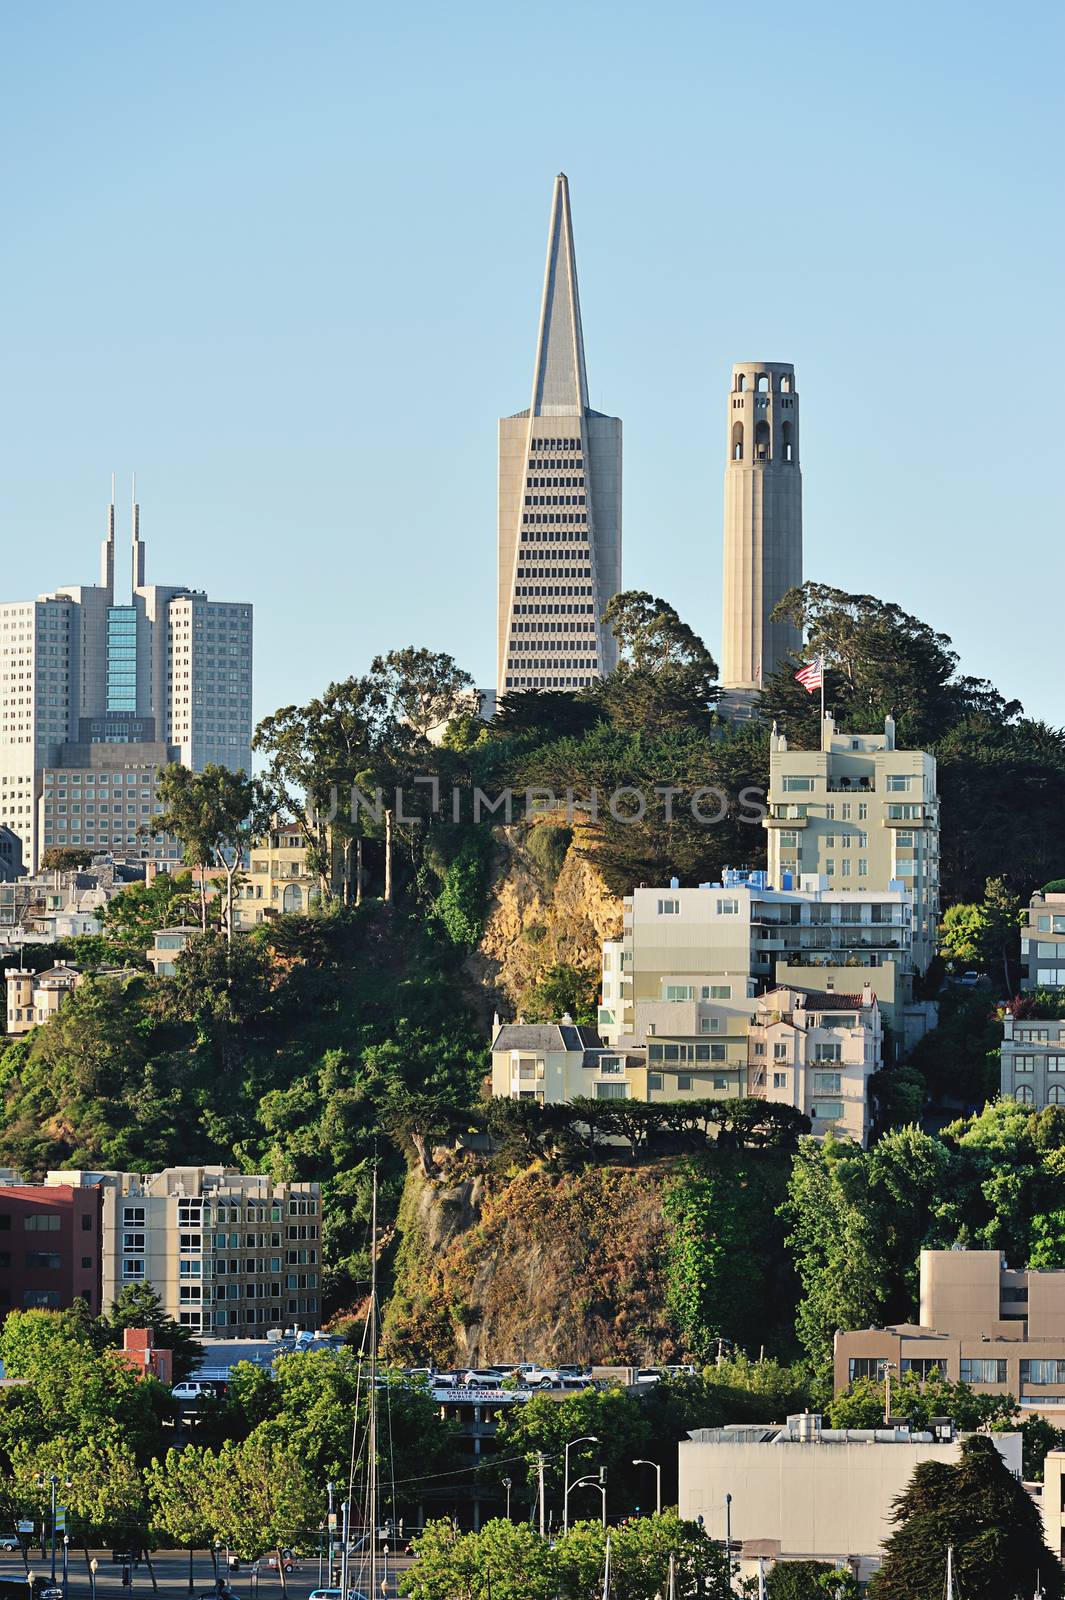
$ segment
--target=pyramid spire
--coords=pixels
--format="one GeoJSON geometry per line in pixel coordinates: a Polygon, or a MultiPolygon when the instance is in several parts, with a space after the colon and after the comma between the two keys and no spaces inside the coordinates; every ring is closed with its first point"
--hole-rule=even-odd
{"type": "Polygon", "coordinates": [[[555,181],[538,341],[531,416],[583,415],[588,408],[588,393],[567,175],[559,174],[555,181]]]}

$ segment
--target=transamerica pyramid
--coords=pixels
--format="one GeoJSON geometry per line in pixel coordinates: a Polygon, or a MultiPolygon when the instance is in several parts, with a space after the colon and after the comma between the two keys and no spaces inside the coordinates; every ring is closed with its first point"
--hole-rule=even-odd
{"type": "Polygon", "coordinates": [[[613,670],[617,658],[614,639],[600,622],[605,605],[621,587],[622,421],[590,409],[568,183],[561,173],[555,182],[530,408],[499,421],[498,592],[498,691],[578,688],[613,670]]]}

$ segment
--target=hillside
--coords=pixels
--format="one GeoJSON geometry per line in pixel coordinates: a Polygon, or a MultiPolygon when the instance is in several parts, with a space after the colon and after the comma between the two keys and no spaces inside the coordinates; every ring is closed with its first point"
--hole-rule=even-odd
{"type": "Polygon", "coordinates": [[[539,1165],[500,1179],[469,1160],[437,1183],[411,1170],[400,1208],[396,1284],[385,1318],[385,1347],[389,1357],[447,1366],[522,1359],[544,1362],[651,1362],[673,1359],[679,1345],[666,1311],[666,1224],[661,1195],[671,1164],[597,1167],[554,1177],[539,1165]]]}
{"type": "Polygon", "coordinates": [[[621,934],[622,901],[610,893],[600,875],[586,839],[554,821],[544,820],[532,827],[520,826],[496,830],[494,866],[482,938],[466,967],[484,1002],[505,1016],[537,1013],[537,990],[547,974],[561,966],[587,978],[586,991],[597,990],[603,940],[621,934]]]}

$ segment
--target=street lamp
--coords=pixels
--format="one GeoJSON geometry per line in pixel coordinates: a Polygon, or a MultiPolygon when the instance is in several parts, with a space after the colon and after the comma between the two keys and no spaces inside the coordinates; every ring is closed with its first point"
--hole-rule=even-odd
{"type": "Polygon", "coordinates": [[[43,1476],[38,1476],[37,1485],[43,1487],[46,1481],[50,1483],[51,1489],[51,1563],[50,1580],[53,1585],[56,1580],[56,1491],[60,1480],[54,1472],[47,1481],[43,1476]]]}
{"type": "Polygon", "coordinates": [[[564,1493],[563,1516],[563,1532],[568,1532],[568,1501],[570,1489],[569,1476],[569,1454],[571,1447],[585,1442],[600,1443],[598,1436],[581,1436],[566,1443],[564,1447],[564,1493]]]}
{"type": "Polygon", "coordinates": [[[593,1486],[600,1492],[602,1500],[602,1527],[606,1529],[606,1468],[600,1468],[598,1477],[589,1476],[576,1481],[569,1489],[570,1493],[583,1486],[593,1486]]]}
{"type": "Polygon", "coordinates": [[[64,1531],[63,1538],[63,1578],[62,1580],[64,1600],[68,1600],[69,1590],[69,1569],[68,1565],[69,1551],[69,1534],[64,1531]]]}
{"type": "Polygon", "coordinates": [[[661,1515],[661,1465],[645,1458],[639,1458],[632,1461],[633,1466],[646,1465],[652,1467],[656,1474],[656,1515],[661,1515]]]}
{"type": "Polygon", "coordinates": [[[506,1492],[506,1517],[509,1522],[511,1516],[511,1501],[512,1479],[509,1477],[504,1477],[502,1482],[506,1492]]]}

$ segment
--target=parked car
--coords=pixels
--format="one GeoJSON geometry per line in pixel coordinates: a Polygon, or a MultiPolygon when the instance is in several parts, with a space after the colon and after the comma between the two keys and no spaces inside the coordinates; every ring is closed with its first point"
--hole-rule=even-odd
{"type": "Polygon", "coordinates": [[[63,1600],[64,1594],[62,1586],[57,1584],[49,1584],[44,1587],[36,1591],[36,1600],[63,1600]]]}
{"type": "MultiPolygon", "coordinates": [[[[320,1588],[311,1592],[307,1600],[340,1600],[341,1592],[339,1588],[320,1588]]],[[[362,1592],[349,1587],[348,1594],[348,1600],[367,1600],[362,1592]]]]}
{"type": "Polygon", "coordinates": [[[525,1386],[549,1389],[561,1386],[561,1375],[557,1370],[540,1368],[534,1366],[524,1371],[522,1375],[522,1381],[525,1386]]]}
{"type": "Polygon", "coordinates": [[[19,1550],[21,1546],[21,1542],[17,1534],[0,1535],[0,1550],[7,1552],[13,1552],[19,1550]]]}
{"type": "MultiPolygon", "coordinates": [[[[281,1551],[281,1565],[286,1573],[299,1570],[299,1563],[298,1558],[289,1548],[281,1551]]],[[[272,1570],[278,1570],[279,1566],[278,1555],[276,1551],[267,1556],[267,1566],[272,1570]]]]}
{"type": "Polygon", "coordinates": [[[202,1381],[186,1380],[174,1386],[172,1390],[173,1398],[180,1401],[189,1401],[213,1397],[216,1389],[212,1383],[202,1381]]]}
{"type": "Polygon", "coordinates": [[[463,1381],[466,1387],[489,1388],[500,1388],[502,1380],[500,1374],[494,1371],[481,1369],[471,1369],[464,1374],[463,1381]]]}
{"type": "Polygon", "coordinates": [[[979,972],[973,971],[965,971],[957,980],[958,986],[971,987],[978,987],[981,981],[979,972]]]}

